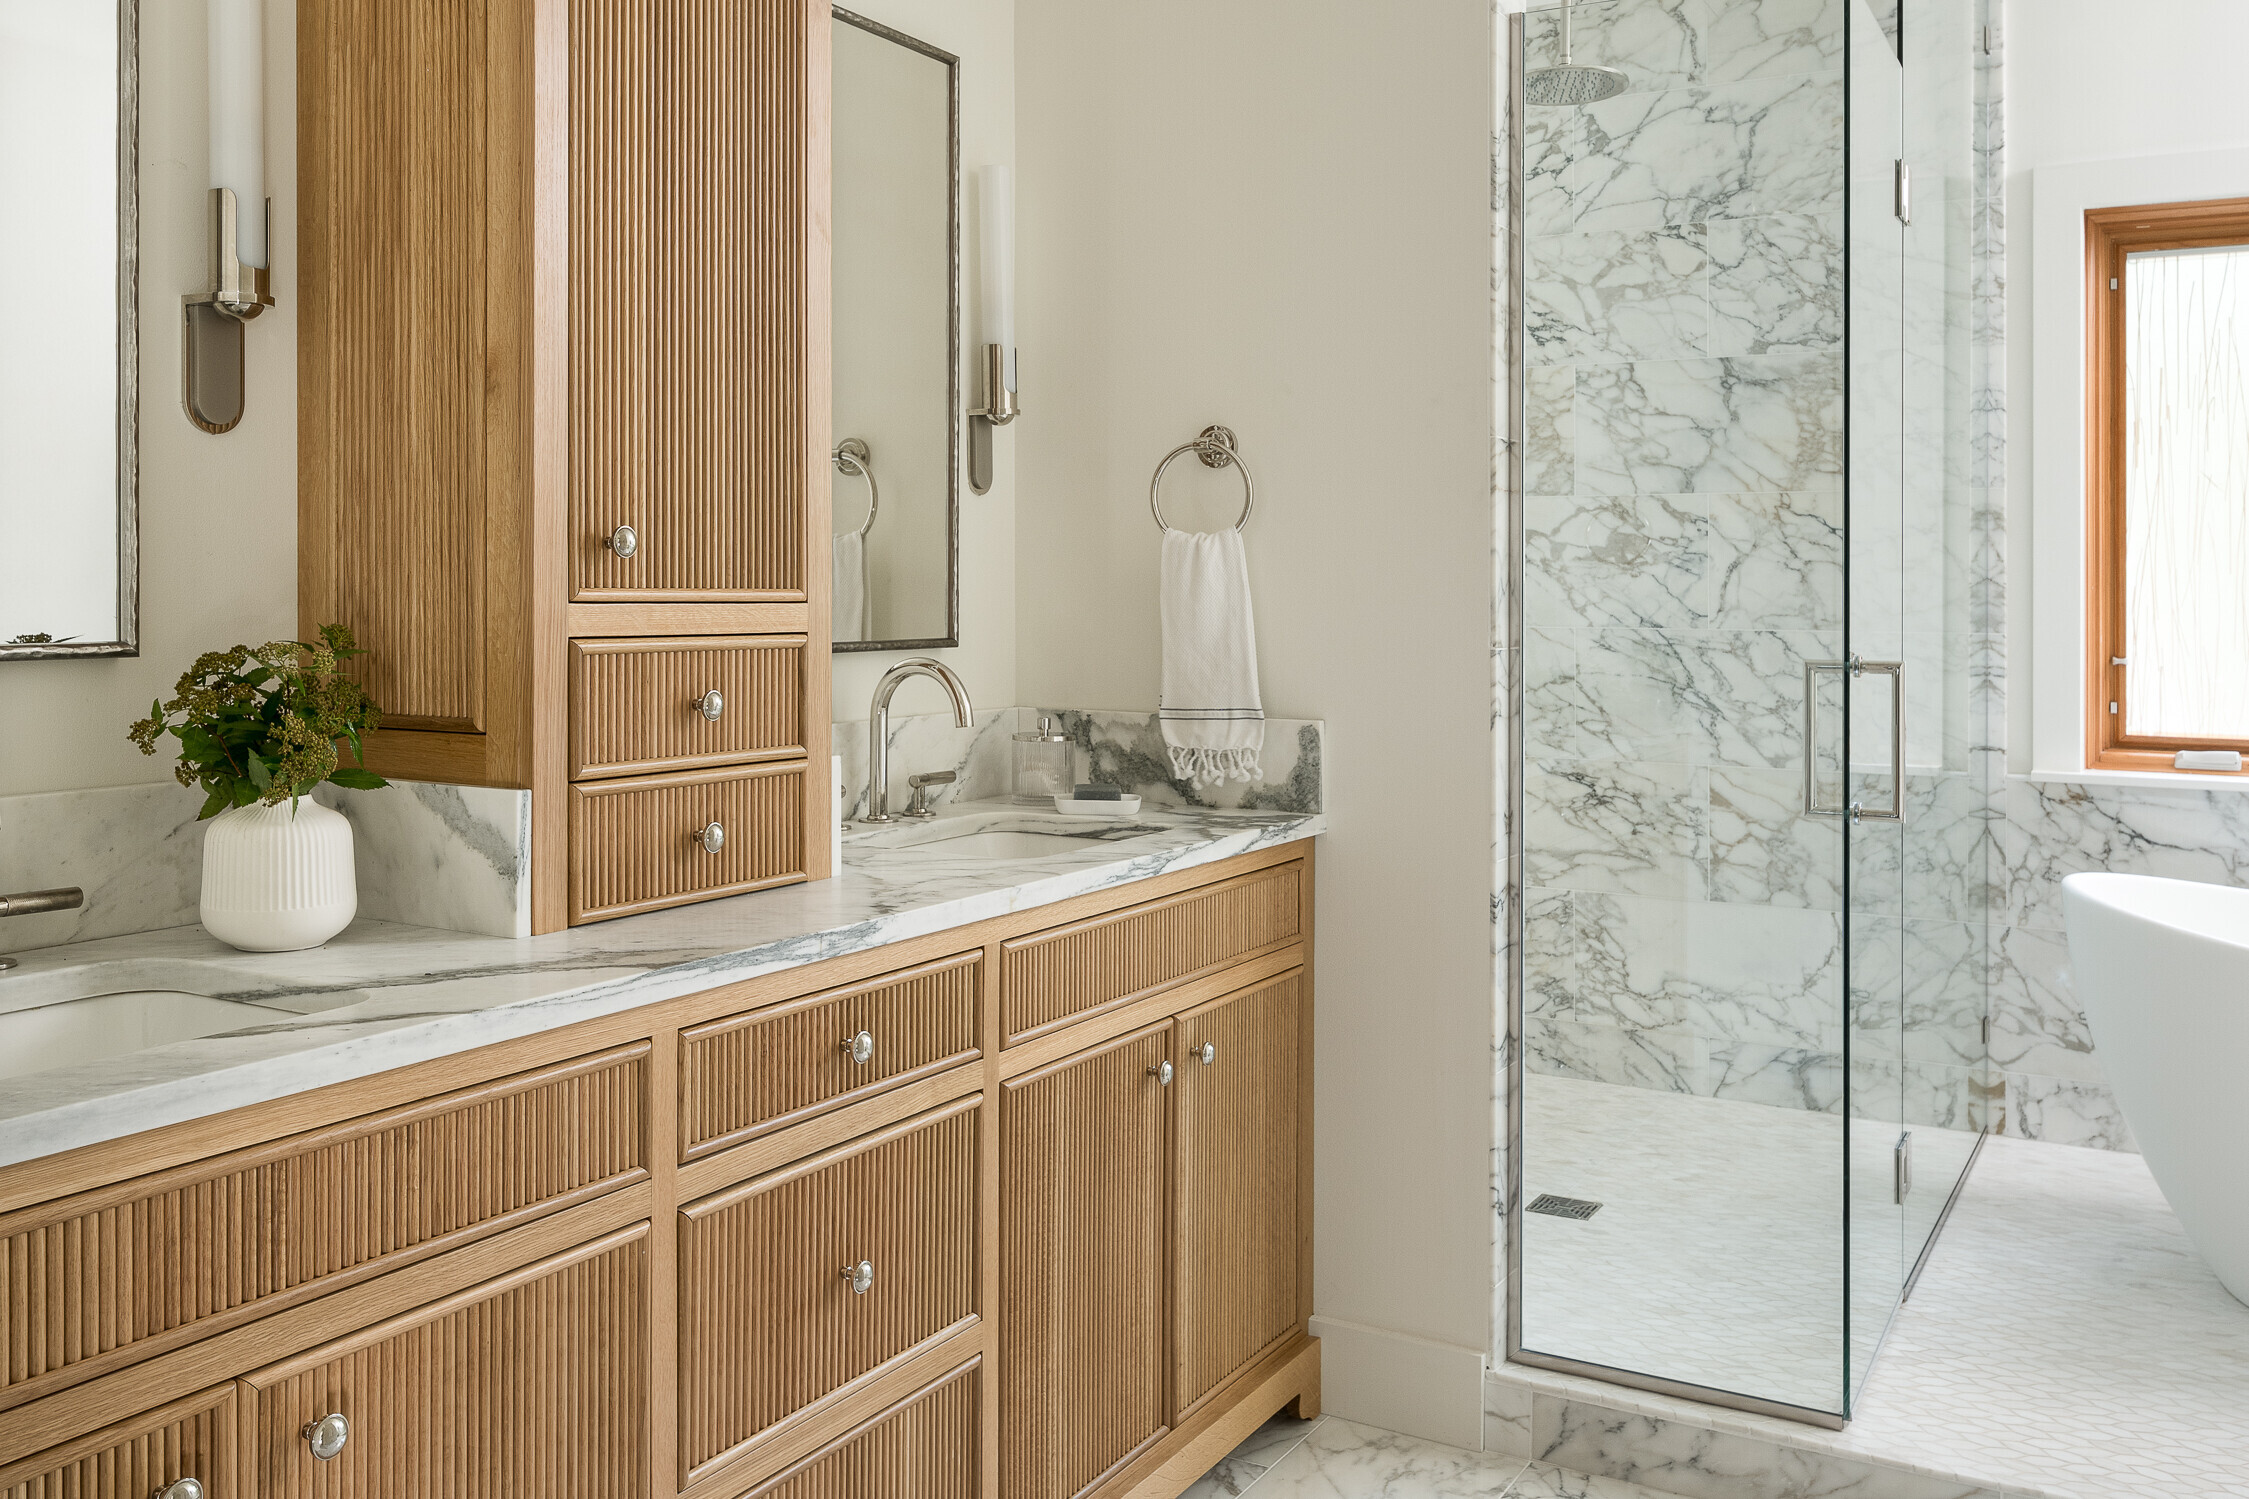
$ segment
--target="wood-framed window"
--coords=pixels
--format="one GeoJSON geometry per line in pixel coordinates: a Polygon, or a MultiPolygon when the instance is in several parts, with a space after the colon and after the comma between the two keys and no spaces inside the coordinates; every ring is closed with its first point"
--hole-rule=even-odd
{"type": "Polygon", "coordinates": [[[2179,751],[2232,750],[2249,757],[2249,198],[2089,210],[2085,215],[2087,283],[2087,766],[2096,769],[2172,771],[2179,751]]]}

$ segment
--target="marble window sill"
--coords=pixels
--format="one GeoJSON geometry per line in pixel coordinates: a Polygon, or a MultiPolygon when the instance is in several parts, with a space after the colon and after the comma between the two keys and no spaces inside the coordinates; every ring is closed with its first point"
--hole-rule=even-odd
{"type": "Polygon", "coordinates": [[[2009,773],[2007,780],[2029,783],[2100,785],[2148,789],[2189,789],[2249,793],[2249,775],[2218,772],[2143,772],[2079,769],[2075,770],[2034,770],[2028,773],[2009,773]]]}

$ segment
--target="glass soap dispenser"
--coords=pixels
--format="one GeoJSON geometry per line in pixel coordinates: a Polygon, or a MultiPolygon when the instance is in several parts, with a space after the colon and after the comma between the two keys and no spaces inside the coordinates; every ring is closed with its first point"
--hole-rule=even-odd
{"type": "Polygon", "coordinates": [[[1038,729],[1014,734],[1013,781],[1015,799],[1019,804],[1051,806],[1055,796],[1069,797],[1075,790],[1073,740],[1057,728],[1051,716],[1043,716],[1038,729]]]}

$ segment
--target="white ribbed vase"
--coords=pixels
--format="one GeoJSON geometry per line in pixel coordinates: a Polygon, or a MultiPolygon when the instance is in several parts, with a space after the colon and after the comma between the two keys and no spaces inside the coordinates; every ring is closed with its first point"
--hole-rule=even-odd
{"type": "Polygon", "coordinates": [[[292,951],[318,946],[348,926],[357,909],[352,830],[345,816],[306,797],[272,806],[257,804],[227,810],[211,820],[204,843],[200,917],[206,930],[228,944],[247,951],[292,951]]]}

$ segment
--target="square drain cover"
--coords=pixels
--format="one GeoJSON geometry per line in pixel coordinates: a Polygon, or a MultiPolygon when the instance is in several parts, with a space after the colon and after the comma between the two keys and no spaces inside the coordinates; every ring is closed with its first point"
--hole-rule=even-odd
{"type": "Polygon", "coordinates": [[[1527,1211],[1576,1220],[1590,1219],[1603,1205],[1598,1202],[1544,1193],[1529,1204],[1527,1211]]]}

